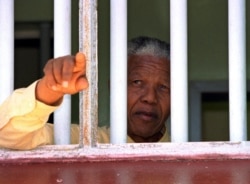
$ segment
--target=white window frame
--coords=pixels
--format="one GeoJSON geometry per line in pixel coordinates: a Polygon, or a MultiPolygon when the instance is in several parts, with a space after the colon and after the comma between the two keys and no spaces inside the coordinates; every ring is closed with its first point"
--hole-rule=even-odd
{"type": "MultiPolygon", "coordinates": [[[[83,1],[85,2],[84,6],[88,7],[87,9],[95,12],[83,12],[80,7],[80,20],[85,20],[89,21],[87,27],[80,28],[80,35],[85,35],[80,40],[79,50],[84,52],[87,57],[87,77],[91,82],[88,90],[80,94],[80,101],[81,109],[83,110],[80,118],[81,126],[81,140],[79,145],[54,145],[42,146],[32,150],[18,151],[7,149],[0,149],[0,163],[5,163],[18,161],[18,163],[53,161],[76,161],[80,159],[83,161],[95,161],[126,160],[130,159],[133,160],[138,159],[175,160],[196,159],[194,160],[205,159],[250,159],[250,141],[230,142],[196,142],[174,143],[139,143],[117,144],[98,144],[96,138],[97,120],[97,100],[90,100],[93,99],[97,99],[97,75],[91,73],[92,68],[97,70],[97,46],[95,41],[97,38],[97,19],[96,4],[88,3],[91,1],[83,1]],[[88,103],[88,109],[85,109],[88,103]]],[[[84,25],[80,21],[80,27],[84,25]]],[[[198,93],[202,93],[199,90],[198,93]]]]}

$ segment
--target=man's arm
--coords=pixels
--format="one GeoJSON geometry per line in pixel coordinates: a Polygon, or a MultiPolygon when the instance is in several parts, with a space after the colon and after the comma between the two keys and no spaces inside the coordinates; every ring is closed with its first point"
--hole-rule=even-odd
{"type": "Polygon", "coordinates": [[[53,132],[51,127],[46,124],[49,116],[60,104],[64,94],[73,94],[79,92],[79,91],[88,87],[88,82],[85,76],[85,58],[83,54],[79,53],[75,56],[66,56],[54,59],[48,61],[44,68],[44,77],[36,83],[27,88],[16,90],[0,107],[0,147],[4,147],[16,149],[30,149],[38,146],[39,145],[53,143],[53,132]]]}

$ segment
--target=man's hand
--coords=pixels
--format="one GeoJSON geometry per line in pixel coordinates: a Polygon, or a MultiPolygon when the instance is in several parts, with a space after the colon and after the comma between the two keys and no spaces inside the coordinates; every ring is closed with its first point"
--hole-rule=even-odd
{"type": "Polygon", "coordinates": [[[87,88],[88,86],[88,82],[86,76],[86,60],[84,54],[80,53],[77,53],[76,56],[66,56],[53,59],[48,61],[44,68],[44,77],[38,82],[36,90],[36,98],[40,101],[49,105],[56,105],[60,103],[62,98],[64,94],[74,94],[78,92],[87,88]]]}

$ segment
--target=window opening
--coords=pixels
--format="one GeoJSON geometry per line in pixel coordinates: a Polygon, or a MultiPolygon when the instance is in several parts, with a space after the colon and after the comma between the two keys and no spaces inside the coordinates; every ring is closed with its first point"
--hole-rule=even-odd
{"type": "Polygon", "coordinates": [[[97,49],[96,41],[97,37],[96,33],[97,21],[96,13],[97,2],[88,0],[80,0],[80,20],[85,22],[80,22],[80,34],[84,35],[80,41],[80,51],[86,53],[87,58],[88,74],[87,72],[88,78],[91,83],[89,89],[83,92],[81,99],[81,106],[83,111],[82,120],[81,138],[80,149],[78,145],[60,146],[44,146],[31,151],[18,152],[4,149],[0,150],[0,162],[7,162],[19,158],[23,161],[45,159],[52,160],[56,158],[64,158],[70,160],[79,158],[89,160],[97,160],[105,158],[109,160],[115,159],[140,158],[147,159],[148,157],[153,158],[169,160],[176,159],[187,159],[192,158],[189,156],[195,156],[195,159],[213,159],[220,155],[220,158],[231,158],[236,159],[249,158],[250,149],[249,142],[245,142],[244,140],[237,140],[240,142],[222,142],[208,143],[210,142],[202,143],[176,143],[180,141],[172,143],[160,143],[138,144],[126,144],[122,145],[118,144],[117,145],[109,144],[96,144],[97,111],[97,100],[91,100],[93,99],[97,99],[97,76],[92,69],[97,70],[97,49]],[[87,105],[91,105],[89,109],[85,109],[87,105]]]}

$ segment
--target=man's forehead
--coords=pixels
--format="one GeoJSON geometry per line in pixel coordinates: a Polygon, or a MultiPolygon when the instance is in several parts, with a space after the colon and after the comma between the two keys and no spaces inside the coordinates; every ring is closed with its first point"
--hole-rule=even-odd
{"type": "Polygon", "coordinates": [[[169,61],[165,58],[153,57],[155,56],[147,55],[134,55],[129,57],[128,68],[128,70],[135,70],[140,68],[144,69],[148,69],[165,70],[170,70],[170,65],[169,61]]]}

